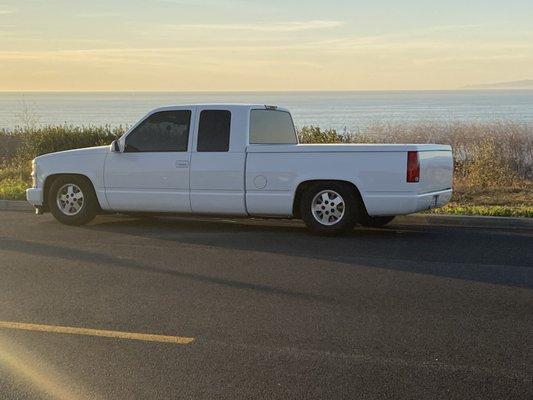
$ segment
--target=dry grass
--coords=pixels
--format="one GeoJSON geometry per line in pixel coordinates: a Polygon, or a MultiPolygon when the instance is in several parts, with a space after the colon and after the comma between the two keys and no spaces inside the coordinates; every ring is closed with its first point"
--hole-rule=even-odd
{"type": "MultiPolygon", "coordinates": [[[[496,122],[492,123],[408,124],[376,124],[356,133],[341,134],[333,130],[324,130],[309,125],[298,130],[301,143],[435,143],[450,144],[454,151],[454,195],[451,206],[440,210],[446,212],[477,213],[500,213],[504,215],[533,216],[533,126],[512,122],[496,122]]],[[[125,128],[97,127],[50,126],[42,128],[21,128],[0,131],[0,198],[23,198],[23,187],[29,185],[30,160],[39,154],[75,148],[107,144],[123,132],[125,128]]]]}
{"type": "Polygon", "coordinates": [[[322,130],[317,127],[304,127],[298,132],[302,143],[437,143],[451,145],[454,152],[454,195],[451,204],[435,211],[450,213],[533,217],[533,126],[510,122],[499,123],[454,123],[445,125],[433,124],[377,124],[357,133],[340,134],[333,130],[322,130]]]}
{"type": "Polygon", "coordinates": [[[495,187],[502,185],[514,184],[516,180],[533,180],[533,125],[510,122],[495,122],[493,123],[462,123],[440,124],[431,123],[403,124],[375,124],[358,133],[339,134],[334,130],[322,130],[317,127],[303,127],[299,132],[300,142],[307,143],[435,143],[451,145],[454,151],[455,175],[465,185],[472,181],[474,186],[495,187]]]}
{"type": "Polygon", "coordinates": [[[461,204],[480,205],[492,206],[499,205],[503,206],[524,205],[528,205],[533,206],[533,182],[524,182],[523,186],[519,187],[504,187],[480,189],[458,186],[454,187],[454,201],[461,204]]]}

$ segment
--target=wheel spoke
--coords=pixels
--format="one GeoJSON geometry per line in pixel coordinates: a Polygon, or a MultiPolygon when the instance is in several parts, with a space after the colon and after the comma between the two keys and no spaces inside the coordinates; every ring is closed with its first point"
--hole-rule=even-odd
{"type": "Polygon", "coordinates": [[[331,201],[331,202],[334,206],[338,206],[338,205],[343,203],[343,199],[339,196],[336,197],[336,198],[331,201]]]}
{"type": "Polygon", "coordinates": [[[332,213],[332,215],[338,219],[342,216],[342,212],[337,209],[333,209],[335,210],[332,213]]]}

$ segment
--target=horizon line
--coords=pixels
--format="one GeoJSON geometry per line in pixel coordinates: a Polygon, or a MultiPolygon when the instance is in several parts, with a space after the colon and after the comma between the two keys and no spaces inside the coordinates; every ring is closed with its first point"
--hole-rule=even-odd
{"type": "Polygon", "coordinates": [[[313,92],[321,92],[325,93],[330,92],[347,92],[345,93],[354,92],[427,92],[438,91],[443,92],[447,91],[451,92],[464,91],[532,91],[533,88],[474,88],[463,87],[454,89],[305,89],[283,90],[264,90],[260,89],[256,90],[156,90],[139,90],[135,89],[105,90],[73,90],[69,89],[63,90],[43,90],[39,89],[33,90],[0,90],[0,93],[133,93],[131,92],[140,93],[289,93],[300,92],[304,93],[313,92]]]}

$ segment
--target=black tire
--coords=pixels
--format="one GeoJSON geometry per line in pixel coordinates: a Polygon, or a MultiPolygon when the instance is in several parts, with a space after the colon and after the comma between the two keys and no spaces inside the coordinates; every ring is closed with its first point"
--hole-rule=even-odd
{"type": "Polygon", "coordinates": [[[368,227],[382,227],[386,225],[392,221],[395,217],[396,216],[366,216],[360,221],[358,222],[362,225],[368,227]]]}
{"type": "Polygon", "coordinates": [[[60,222],[67,225],[73,225],[77,226],[86,224],[95,218],[99,209],[99,206],[94,189],[90,181],[84,177],[73,175],[66,175],[56,178],[52,184],[48,193],[48,204],[50,211],[55,218],[60,222]],[[68,193],[68,185],[73,185],[81,190],[81,199],[74,200],[68,193]],[[64,210],[69,204],[74,205],[75,201],[77,209],[72,208],[69,210],[63,211],[58,203],[65,204],[64,210]],[[67,201],[58,201],[58,192],[61,190],[68,199],[67,201]],[[71,215],[67,214],[72,210],[71,215]]]}
{"type": "Polygon", "coordinates": [[[328,235],[332,236],[341,234],[352,229],[355,225],[362,208],[360,201],[353,187],[347,184],[340,182],[317,182],[311,186],[303,193],[300,204],[300,210],[301,216],[306,225],[313,233],[323,235],[328,235]],[[333,216],[333,210],[339,211],[332,203],[326,204],[327,200],[322,200],[317,197],[322,191],[329,195],[330,191],[336,193],[341,196],[343,213],[337,218],[333,216]],[[324,211],[313,212],[312,208],[314,206],[324,207],[324,211]],[[316,213],[321,213],[323,223],[319,221],[319,216],[315,217],[316,213]]]}

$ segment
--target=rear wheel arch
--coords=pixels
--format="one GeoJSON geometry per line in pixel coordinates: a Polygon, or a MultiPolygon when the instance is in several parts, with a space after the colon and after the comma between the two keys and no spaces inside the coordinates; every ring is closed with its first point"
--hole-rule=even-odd
{"type": "Polygon", "coordinates": [[[353,183],[349,181],[344,180],[332,179],[321,179],[317,180],[308,180],[300,182],[295,191],[293,200],[292,215],[296,218],[301,218],[300,211],[300,203],[303,195],[305,191],[316,184],[338,183],[346,185],[353,191],[361,206],[364,214],[367,214],[366,207],[360,192],[357,186],[353,183]]]}

